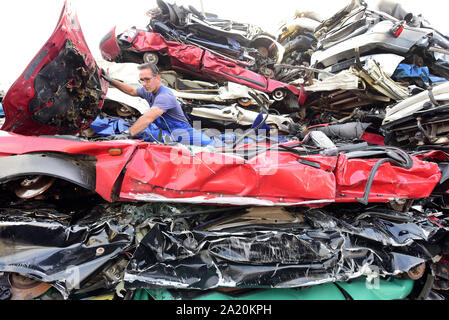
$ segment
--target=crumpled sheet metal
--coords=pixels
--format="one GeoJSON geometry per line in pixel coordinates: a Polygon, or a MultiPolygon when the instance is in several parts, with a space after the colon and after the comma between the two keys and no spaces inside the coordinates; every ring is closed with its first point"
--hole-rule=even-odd
{"type": "Polygon", "coordinates": [[[190,153],[186,148],[151,145],[149,147],[137,150],[127,167],[121,190],[120,198],[124,200],[134,200],[152,202],[175,202],[213,204],[252,205],[288,205],[306,203],[327,203],[332,202],[335,194],[335,179],[332,171],[337,161],[336,157],[327,157],[317,156],[313,161],[320,163],[321,169],[299,163],[296,155],[272,151],[266,152],[247,161],[242,157],[232,154],[205,152],[194,154],[190,153]]]}
{"type": "Polygon", "coordinates": [[[318,126],[310,128],[308,131],[312,132],[313,131],[320,131],[326,134],[326,136],[332,139],[336,138],[352,140],[359,139],[363,136],[367,128],[371,125],[370,123],[354,122],[348,122],[350,123],[339,124],[335,124],[318,126]]]}
{"type": "MultiPolygon", "coordinates": [[[[308,92],[332,91],[337,90],[358,90],[363,84],[360,78],[351,70],[345,70],[333,76],[320,81],[316,79],[313,79],[313,84],[303,87],[308,92]]],[[[290,84],[296,85],[300,84],[303,79],[298,79],[290,84]]]]}
{"type": "MultiPolygon", "coordinates": [[[[406,169],[398,167],[388,163],[382,165],[376,173],[370,193],[369,202],[385,202],[385,199],[414,199],[425,198],[429,196],[441,179],[441,174],[440,170],[436,168],[436,164],[431,162],[419,161],[416,157],[412,157],[414,164],[411,169],[406,169]]],[[[337,187],[337,202],[354,202],[355,197],[362,198],[369,175],[378,159],[349,159],[344,155],[340,155],[335,172],[337,187]]]]}
{"type": "Polygon", "coordinates": [[[271,93],[277,89],[284,89],[289,91],[299,99],[299,104],[303,105],[307,97],[303,91],[295,87],[275,80],[269,79],[261,75],[246,69],[236,63],[224,58],[219,57],[208,51],[195,46],[182,44],[172,41],[166,41],[160,34],[152,32],[139,31],[136,36],[133,42],[133,49],[142,52],[163,52],[169,55],[173,69],[190,74],[195,74],[200,77],[216,80],[225,80],[239,83],[263,92],[271,93]]]}
{"type": "Polygon", "coordinates": [[[142,86],[138,83],[140,70],[138,70],[139,64],[135,63],[119,63],[111,62],[103,60],[97,60],[97,64],[98,64],[100,68],[104,69],[112,78],[122,81],[133,86],[136,88],[142,86]]]}
{"type": "MultiPolygon", "coordinates": [[[[259,115],[259,112],[250,111],[242,108],[236,105],[228,106],[221,109],[208,107],[194,107],[192,110],[191,115],[204,118],[220,120],[233,121],[241,125],[250,126],[254,123],[259,115]]],[[[293,120],[287,116],[269,115],[266,121],[267,125],[274,125],[280,131],[289,132],[290,127],[293,123],[293,120]]]]}
{"type": "MultiPolygon", "coordinates": [[[[37,152],[51,152],[88,155],[96,156],[96,192],[108,201],[180,202],[185,203],[266,206],[324,205],[337,201],[352,201],[363,194],[371,171],[376,163],[377,159],[353,159],[345,160],[345,156],[299,156],[289,152],[271,150],[267,152],[267,145],[261,144],[246,145],[238,148],[239,154],[231,153],[222,153],[206,148],[197,148],[196,154],[183,146],[158,145],[136,141],[87,142],[37,137],[27,137],[0,131],[0,143],[4,156],[37,152]],[[242,155],[251,155],[246,147],[258,148],[259,154],[247,160],[242,155]],[[110,156],[109,148],[119,148],[123,150],[123,154],[119,156],[110,156]],[[120,199],[111,196],[118,190],[120,199]],[[124,173],[122,181],[120,173],[124,173]],[[340,192],[346,195],[341,197],[340,192]]],[[[374,179],[369,201],[388,202],[396,198],[414,199],[428,197],[440,179],[441,175],[438,165],[413,158],[413,166],[409,169],[404,169],[388,164],[382,164],[374,179]]]]}
{"type": "MultiPolygon", "coordinates": [[[[413,96],[397,104],[386,109],[386,116],[383,125],[385,125],[389,123],[403,118],[423,109],[426,102],[431,101],[431,99],[429,91],[423,91],[423,92],[413,96]]],[[[432,93],[434,97],[437,102],[445,101],[449,101],[449,82],[445,82],[432,87],[432,93]]]]}
{"type": "Polygon", "coordinates": [[[91,276],[110,260],[116,257],[131,245],[134,239],[134,229],[128,222],[127,217],[111,216],[98,216],[94,214],[74,224],[66,220],[58,219],[51,215],[47,217],[32,214],[26,215],[20,210],[3,209],[0,218],[0,271],[19,273],[35,279],[53,285],[67,299],[71,291],[80,288],[83,282],[91,276]]]}
{"type": "Polygon", "coordinates": [[[338,219],[323,211],[316,209],[303,214],[306,223],[265,226],[259,225],[227,229],[216,232],[192,228],[185,231],[173,231],[171,227],[173,220],[153,219],[147,222],[153,227],[140,243],[125,273],[125,286],[129,288],[145,288],[210,289],[222,287],[269,288],[287,288],[308,286],[338,281],[347,281],[364,275],[385,276],[403,273],[424,262],[434,258],[426,248],[426,243],[436,239],[443,229],[424,217],[408,217],[408,221],[399,222],[394,219],[383,218],[373,214],[357,219],[351,216],[338,219]]]}
{"type": "Polygon", "coordinates": [[[363,79],[372,87],[379,92],[388,97],[394,100],[399,101],[406,99],[409,97],[407,90],[394,81],[383,71],[378,63],[373,59],[367,59],[365,67],[359,70],[352,68],[353,72],[356,73],[363,79]]]}
{"type": "Polygon", "coordinates": [[[20,76],[11,87],[3,100],[6,116],[6,120],[2,128],[8,131],[32,136],[39,135],[68,134],[75,134],[87,128],[100,112],[108,89],[108,82],[101,77],[101,71],[98,67],[88,47],[75,12],[71,7],[70,2],[66,0],[57,25],[52,35],[20,76]]]}
{"type": "Polygon", "coordinates": [[[258,96],[260,100],[265,100],[269,101],[269,96],[266,94],[232,82],[228,82],[225,86],[220,86],[216,91],[216,93],[197,93],[186,91],[171,89],[175,97],[188,100],[208,101],[212,102],[225,103],[231,103],[239,99],[248,99],[250,104],[255,108],[257,104],[255,100],[251,97],[249,93],[252,93],[258,96]]]}
{"type": "MultiPolygon", "coordinates": [[[[149,144],[147,148],[139,148],[129,163],[122,184],[120,198],[125,201],[132,200],[151,202],[174,202],[212,204],[267,206],[324,205],[333,202],[355,202],[357,197],[362,198],[370,174],[378,159],[348,159],[343,155],[336,157],[315,156],[301,157],[288,152],[268,151],[247,160],[237,155],[209,152],[192,153],[185,148],[149,144]],[[318,167],[300,163],[304,160],[313,161],[318,167]]],[[[388,164],[382,164],[374,179],[369,201],[380,202],[388,202],[397,198],[411,199],[428,197],[441,178],[439,167],[435,163],[425,162],[413,158],[413,168],[404,169],[388,164]]]]}

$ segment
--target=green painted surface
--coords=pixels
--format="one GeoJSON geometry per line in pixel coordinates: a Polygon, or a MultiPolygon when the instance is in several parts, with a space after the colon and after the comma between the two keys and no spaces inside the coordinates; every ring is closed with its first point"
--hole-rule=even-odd
{"type": "MultiPolygon", "coordinates": [[[[339,288],[334,283],[329,283],[306,288],[286,289],[270,289],[258,291],[239,297],[234,297],[224,293],[218,292],[214,292],[197,298],[194,300],[292,300],[345,300],[345,297],[339,288]]],[[[384,280],[375,280],[368,282],[364,277],[344,283],[337,283],[342,288],[355,300],[393,300],[404,299],[411,293],[414,284],[414,280],[402,280],[391,278],[384,280]]],[[[169,290],[159,289],[155,290],[145,289],[136,290],[134,300],[175,300],[176,298],[170,294],[169,290]]]]}

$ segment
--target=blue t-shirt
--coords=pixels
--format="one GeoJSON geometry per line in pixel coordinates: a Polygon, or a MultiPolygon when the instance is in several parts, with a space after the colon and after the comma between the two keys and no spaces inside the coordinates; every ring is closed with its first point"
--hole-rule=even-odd
{"type": "Polygon", "coordinates": [[[160,108],[167,115],[178,121],[185,123],[189,123],[179,103],[174,95],[171,90],[163,86],[162,86],[158,92],[154,97],[152,93],[147,92],[144,87],[138,88],[137,93],[140,97],[148,101],[150,108],[154,106],[160,108]]]}

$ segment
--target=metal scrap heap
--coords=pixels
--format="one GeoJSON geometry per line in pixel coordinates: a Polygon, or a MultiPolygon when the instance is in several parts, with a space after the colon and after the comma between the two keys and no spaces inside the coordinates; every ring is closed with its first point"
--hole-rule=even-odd
{"type": "Polygon", "coordinates": [[[361,0],[353,0],[330,18],[321,18],[318,13],[297,11],[274,36],[253,25],[224,19],[216,15],[159,0],[147,13],[150,22],[143,30],[134,27],[119,33],[114,27],[99,44],[103,59],[95,59],[88,47],[73,9],[67,0],[54,33],[9,90],[0,96],[3,126],[0,131],[0,300],[60,300],[103,299],[125,300],[266,299],[319,299],[325,296],[335,300],[368,299],[446,300],[449,287],[449,206],[449,39],[422,17],[384,0],[374,9],[361,0]],[[162,83],[173,92],[194,128],[185,137],[172,132],[126,140],[113,140],[151,108],[145,100],[124,94],[101,77],[105,74],[139,88],[139,64],[152,63],[160,67],[162,83]]]}

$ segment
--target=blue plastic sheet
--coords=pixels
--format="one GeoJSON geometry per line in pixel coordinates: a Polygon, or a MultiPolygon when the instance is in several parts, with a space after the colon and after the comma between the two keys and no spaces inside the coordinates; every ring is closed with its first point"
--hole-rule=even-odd
{"type": "MultiPolygon", "coordinates": [[[[238,138],[234,133],[227,133],[216,136],[210,137],[199,130],[193,128],[189,125],[173,127],[168,120],[169,130],[166,124],[160,127],[153,123],[142,132],[133,138],[149,142],[164,141],[159,137],[169,136],[173,141],[187,145],[221,147],[232,146],[238,138]]],[[[106,117],[99,117],[89,126],[101,137],[106,137],[120,134],[131,127],[132,123],[126,120],[120,118],[106,117]]],[[[263,132],[265,128],[258,130],[257,135],[252,135],[244,139],[240,144],[256,143],[265,141],[267,137],[263,132]]],[[[276,143],[287,142],[288,137],[284,136],[269,138],[276,143]]],[[[257,127],[258,119],[252,127],[257,127]]]]}
{"type": "MultiPolygon", "coordinates": [[[[257,117],[251,128],[254,129],[258,127],[263,121],[264,117],[264,114],[262,113],[260,113],[257,117]]],[[[257,134],[259,130],[264,130],[269,131],[270,129],[270,127],[265,123],[264,122],[258,130],[256,130],[256,134],[257,134]]]]}
{"type": "MultiPolygon", "coordinates": [[[[155,123],[152,123],[141,133],[135,136],[135,139],[143,140],[147,142],[154,142],[163,140],[159,140],[161,137],[168,136],[173,140],[180,143],[192,145],[203,146],[209,145],[213,142],[211,138],[201,132],[190,127],[190,125],[186,125],[184,128],[172,127],[173,131],[158,127],[155,123]]],[[[104,137],[118,135],[128,129],[133,125],[129,121],[119,118],[104,118],[98,117],[90,126],[99,136],[104,137]]]]}
{"type": "Polygon", "coordinates": [[[415,65],[399,64],[399,65],[392,77],[393,79],[410,78],[419,78],[427,85],[434,83],[440,82],[444,82],[448,81],[444,78],[438,77],[430,74],[428,67],[419,67],[415,65]]]}

